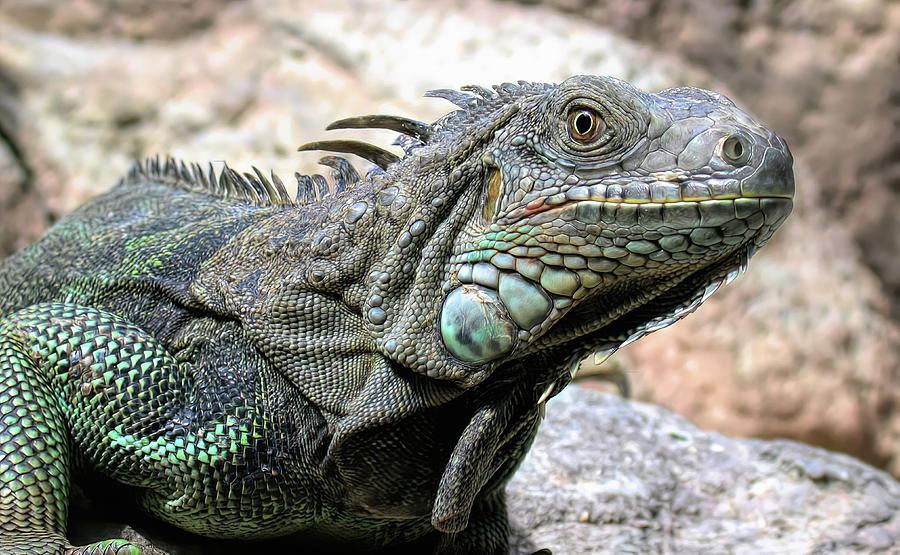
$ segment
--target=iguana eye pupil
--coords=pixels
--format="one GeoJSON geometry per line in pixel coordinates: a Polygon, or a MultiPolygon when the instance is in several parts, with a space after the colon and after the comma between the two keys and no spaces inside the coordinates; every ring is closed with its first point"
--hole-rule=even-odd
{"type": "Polygon", "coordinates": [[[605,125],[602,119],[594,110],[583,107],[579,107],[572,110],[568,117],[568,130],[571,138],[579,142],[586,143],[594,141],[605,129],[605,125]]]}
{"type": "Polygon", "coordinates": [[[592,119],[589,115],[585,113],[581,113],[576,117],[575,122],[575,128],[578,133],[583,134],[587,134],[590,130],[593,125],[592,119]]]}

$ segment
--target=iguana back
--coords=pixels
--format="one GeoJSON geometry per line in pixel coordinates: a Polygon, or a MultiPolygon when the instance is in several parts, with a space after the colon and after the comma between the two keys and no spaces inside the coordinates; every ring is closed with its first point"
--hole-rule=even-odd
{"type": "Polygon", "coordinates": [[[151,330],[163,322],[153,323],[153,314],[146,311],[146,304],[159,305],[152,310],[184,308],[183,304],[191,304],[189,288],[204,262],[242,230],[272,214],[284,205],[255,206],[242,199],[231,200],[213,197],[211,193],[187,191],[173,184],[164,168],[150,169],[159,162],[148,160],[108,193],[92,200],[64,218],[46,235],[33,245],[5,261],[0,269],[0,290],[5,294],[0,300],[0,315],[41,302],[70,302],[114,310],[151,330]]]}

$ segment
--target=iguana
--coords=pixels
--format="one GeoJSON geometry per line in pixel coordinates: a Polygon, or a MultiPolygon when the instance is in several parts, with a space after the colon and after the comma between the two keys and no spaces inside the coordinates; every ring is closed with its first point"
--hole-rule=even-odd
{"type": "Polygon", "coordinates": [[[86,471],[126,486],[143,510],[166,522],[204,537],[253,539],[300,533],[356,549],[410,545],[441,553],[503,553],[509,548],[504,486],[528,450],[547,399],[567,386],[579,361],[593,352],[607,353],[688,314],[722,284],[734,278],[791,212],[794,189],[791,156],[785,142],[721,95],[694,88],[674,88],[650,95],[612,77],[574,76],[557,85],[526,82],[428,92],[460,108],[430,124],[391,115],[360,116],[337,121],[328,128],[380,128],[399,131],[403,157],[366,143],[347,140],[319,141],[300,148],[357,154],[376,165],[362,178],[344,158],[323,158],[335,175],[331,187],[321,175],[298,176],[298,196],[291,198],[279,178],[154,159],[137,164],[117,186],[60,220],[44,237],[0,265],[0,552],[133,553],[138,549],[121,538],[73,548],[66,539],[67,503],[72,473],[86,471]]]}

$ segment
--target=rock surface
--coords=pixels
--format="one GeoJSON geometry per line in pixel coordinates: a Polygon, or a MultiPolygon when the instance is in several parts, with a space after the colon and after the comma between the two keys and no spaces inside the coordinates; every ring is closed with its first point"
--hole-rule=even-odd
{"type": "Polygon", "coordinates": [[[886,553],[900,549],[900,484],[888,475],[852,458],[794,442],[733,439],[700,430],[686,420],[657,406],[639,403],[573,386],[548,403],[548,415],[531,451],[507,488],[517,553],[530,553],[534,547],[550,547],[555,553],[576,554],[613,553],[886,553]]]}

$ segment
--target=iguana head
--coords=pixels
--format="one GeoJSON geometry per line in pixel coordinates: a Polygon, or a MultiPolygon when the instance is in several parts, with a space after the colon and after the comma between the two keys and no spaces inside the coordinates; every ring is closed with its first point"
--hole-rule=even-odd
{"type": "MultiPolygon", "coordinates": [[[[461,108],[430,125],[382,115],[337,121],[335,127],[388,127],[407,134],[405,157],[380,156],[391,196],[411,200],[394,235],[395,245],[371,273],[371,288],[363,311],[380,350],[390,359],[418,373],[472,387],[510,361],[570,364],[595,350],[610,352],[627,342],[668,325],[693,310],[721,284],[734,278],[791,212],[794,187],[791,155],[784,141],[719,94],[692,88],[673,88],[651,95],[610,77],[575,76],[558,85],[524,83],[428,93],[454,102],[461,108]]],[[[356,151],[336,143],[336,150],[356,151]]]]}

